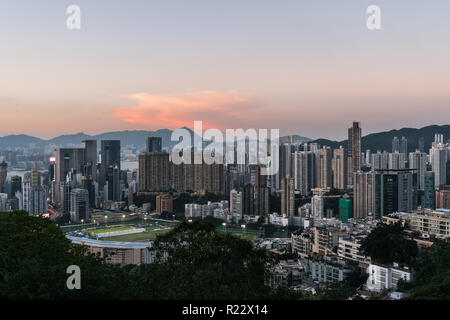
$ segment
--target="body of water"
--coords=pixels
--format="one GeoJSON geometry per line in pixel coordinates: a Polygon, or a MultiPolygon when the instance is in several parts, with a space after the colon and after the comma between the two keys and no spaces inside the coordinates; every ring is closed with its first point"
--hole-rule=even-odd
{"type": "MultiPolygon", "coordinates": [[[[128,170],[133,171],[134,169],[138,169],[138,161],[122,161],[121,164],[121,169],[124,170],[128,170]]],[[[26,172],[30,172],[31,171],[23,170],[8,170],[7,175],[8,178],[10,178],[14,176],[19,176],[23,178],[23,177],[26,172]]]]}

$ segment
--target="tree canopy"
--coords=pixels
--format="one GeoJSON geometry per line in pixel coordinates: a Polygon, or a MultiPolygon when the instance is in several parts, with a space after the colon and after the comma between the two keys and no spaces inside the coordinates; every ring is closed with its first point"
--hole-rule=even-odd
{"type": "Polygon", "coordinates": [[[450,299],[450,244],[442,241],[436,241],[431,247],[421,250],[414,265],[415,273],[414,279],[411,285],[412,289],[410,299],[414,299],[423,300],[427,299],[440,300],[446,300],[450,299]]]}
{"type": "Polygon", "coordinates": [[[250,242],[227,233],[217,232],[212,224],[202,222],[182,223],[168,233],[157,238],[154,244],[155,263],[147,265],[121,267],[105,263],[104,259],[88,253],[85,247],[72,244],[59,227],[46,218],[30,216],[25,212],[0,213],[0,298],[17,299],[259,299],[274,299],[282,297],[297,297],[288,290],[275,291],[266,285],[267,263],[270,259],[265,250],[254,248],[250,242]],[[69,290],[66,286],[68,275],[65,270],[72,265],[78,265],[81,270],[81,290],[69,290]]]}
{"type": "Polygon", "coordinates": [[[412,265],[413,262],[418,253],[417,243],[415,241],[406,239],[406,235],[403,228],[400,223],[392,224],[388,224],[380,223],[363,241],[361,244],[361,249],[364,254],[371,257],[376,262],[384,264],[392,264],[394,261],[402,264],[412,265]]]}

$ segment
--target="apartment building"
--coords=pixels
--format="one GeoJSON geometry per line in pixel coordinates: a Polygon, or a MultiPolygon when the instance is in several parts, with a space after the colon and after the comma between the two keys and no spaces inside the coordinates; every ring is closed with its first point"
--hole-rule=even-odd
{"type": "Polygon", "coordinates": [[[338,256],[342,258],[363,264],[371,264],[371,258],[364,255],[360,250],[362,240],[367,236],[365,235],[350,235],[348,236],[343,236],[339,237],[338,248],[338,256]]]}
{"type": "Polygon", "coordinates": [[[430,235],[434,235],[440,237],[450,237],[450,209],[440,209],[436,210],[422,209],[424,210],[419,210],[412,213],[407,216],[409,222],[409,226],[411,230],[429,234],[430,235]]]}
{"type": "Polygon", "coordinates": [[[413,277],[413,273],[406,267],[401,267],[397,264],[395,264],[391,267],[392,266],[386,266],[375,264],[370,264],[367,270],[369,276],[366,283],[367,290],[379,292],[386,290],[396,290],[398,282],[401,279],[408,282],[412,281],[413,277]]]}

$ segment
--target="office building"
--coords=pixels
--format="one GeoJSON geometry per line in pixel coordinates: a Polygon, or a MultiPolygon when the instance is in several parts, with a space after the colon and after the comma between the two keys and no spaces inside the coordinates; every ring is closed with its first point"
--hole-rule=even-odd
{"type": "Polygon", "coordinates": [[[100,190],[103,190],[103,201],[120,201],[120,174],[121,168],[120,153],[121,147],[120,140],[101,140],[101,155],[100,178],[100,182],[99,184],[100,190]]]}
{"type": "Polygon", "coordinates": [[[3,160],[1,164],[0,162],[0,193],[4,193],[4,185],[6,181],[7,177],[7,163],[3,160]]]}
{"type": "Polygon", "coordinates": [[[97,141],[95,140],[83,140],[82,142],[84,146],[85,151],[84,168],[83,172],[83,176],[88,177],[90,177],[93,181],[97,181],[97,166],[98,162],[97,155],[97,141]]]}
{"type": "Polygon", "coordinates": [[[70,219],[72,223],[79,223],[88,221],[90,219],[89,212],[89,193],[86,189],[77,188],[70,191],[70,219]]]}
{"type": "Polygon", "coordinates": [[[162,152],[162,138],[160,137],[147,137],[146,142],[146,151],[149,152],[162,152]]]}
{"type": "Polygon", "coordinates": [[[430,171],[426,171],[424,175],[424,193],[422,199],[422,205],[421,203],[422,208],[432,209],[436,209],[435,202],[435,187],[434,176],[434,172],[430,171]]]}

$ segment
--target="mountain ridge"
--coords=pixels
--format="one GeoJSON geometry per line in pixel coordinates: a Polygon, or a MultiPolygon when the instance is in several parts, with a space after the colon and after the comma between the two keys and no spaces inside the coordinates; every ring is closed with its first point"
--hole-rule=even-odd
{"type": "MultiPolygon", "coordinates": [[[[179,142],[171,142],[172,130],[166,128],[153,131],[141,130],[133,130],[111,131],[93,135],[86,134],[82,132],[71,134],[60,135],[49,139],[43,139],[25,134],[17,134],[0,137],[0,148],[15,147],[28,147],[31,145],[38,147],[45,147],[51,145],[63,147],[81,145],[81,141],[89,139],[98,141],[103,140],[121,140],[122,146],[131,145],[144,145],[146,137],[151,137],[158,136],[162,138],[163,148],[170,148],[179,142]]],[[[404,128],[368,134],[362,137],[362,150],[370,149],[373,152],[385,150],[391,152],[392,140],[395,135],[399,138],[405,136],[408,140],[408,151],[415,151],[419,145],[419,138],[423,136],[425,150],[428,150],[434,138],[434,133],[442,133],[445,139],[450,138],[450,125],[431,125],[420,128],[404,128]]],[[[314,140],[300,135],[289,135],[280,137],[280,142],[285,142],[292,138],[294,142],[312,142],[320,144],[322,146],[329,146],[333,148],[339,148],[340,145],[347,147],[347,140],[338,141],[323,138],[314,140]]],[[[192,137],[193,132],[191,129],[185,128],[190,131],[192,137]]]]}

